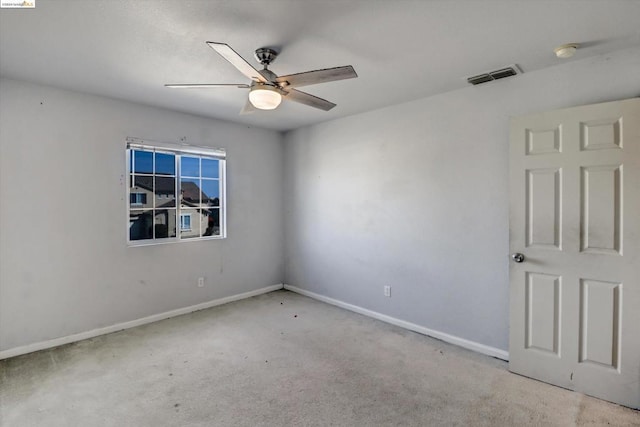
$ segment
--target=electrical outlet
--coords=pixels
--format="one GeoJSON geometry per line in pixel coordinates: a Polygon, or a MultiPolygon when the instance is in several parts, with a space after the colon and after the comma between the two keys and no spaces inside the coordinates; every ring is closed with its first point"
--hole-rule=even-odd
{"type": "Polygon", "coordinates": [[[391,297],[391,286],[384,286],[384,296],[389,297],[391,297]]]}
{"type": "Polygon", "coordinates": [[[200,288],[204,287],[204,279],[205,281],[204,277],[199,277],[197,280],[197,286],[200,288]]]}

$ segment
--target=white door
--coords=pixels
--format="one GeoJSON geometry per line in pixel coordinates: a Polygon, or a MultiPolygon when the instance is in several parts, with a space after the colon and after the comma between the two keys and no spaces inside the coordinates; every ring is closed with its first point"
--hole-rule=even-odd
{"type": "Polygon", "coordinates": [[[510,261],[510,329],[509,368],[513,372],[634,408],[640,408],[640,98],[541,113],[512,119],[510,138],[510,247],[512,255],[521,254],[510,261]]]}

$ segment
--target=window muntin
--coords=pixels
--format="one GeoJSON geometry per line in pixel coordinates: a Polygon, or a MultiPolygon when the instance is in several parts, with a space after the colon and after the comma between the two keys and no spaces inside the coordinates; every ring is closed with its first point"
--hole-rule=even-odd
{"type": "Polygon", "coordinates": [[[128,140],[127,154],[129,184],[128,188],[129,198],[128,212],[129,216],[128,240],[131,245],[187,240],[196,240],[225,237],[224,182],[225,163],[224,152],[217,150],[213,153],[199,152],[190,146],[186,152],[178,146],[132,143],[128,140]]]}

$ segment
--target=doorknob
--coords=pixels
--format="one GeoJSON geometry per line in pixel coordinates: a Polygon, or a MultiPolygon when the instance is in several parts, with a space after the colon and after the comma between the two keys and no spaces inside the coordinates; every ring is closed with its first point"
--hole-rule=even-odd
{"type": "Polygon", "coordinates": [[[516,253],[512,254],[512,259],[517,263],[521,263],[525,260],[525,256],[521,253],[516,253]]]}

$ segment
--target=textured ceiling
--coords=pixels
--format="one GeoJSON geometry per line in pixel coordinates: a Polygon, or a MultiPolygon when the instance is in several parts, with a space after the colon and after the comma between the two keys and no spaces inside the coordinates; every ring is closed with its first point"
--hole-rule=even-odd
{"type": "Polygon", "coordinates": [[[322,0],[209,0],[37,0],[35,9],[0,9],[0,75],[14,78],[262,127],[286,130],[465,87],[467,76],[517,63],[526,72],[560,64],[552,48],[569,41],[583,44],[573,60],[640,45],[640,1],[592,0],[569,1],[519,0],[494,1],[322,0]],[[270,68],[279,75],[351,64],[360,78],[304,87],[305,91],[339,104],[328,113],[288,101],[276,110],[239,115],[247,96],[246,88],[177,90],[163,87],[164,83],[248,83],[247,79],[205,44],[207,40],[227,43],[257,67],[252,54],[257,47],[274,47],[282,52],[270,68]]]}

